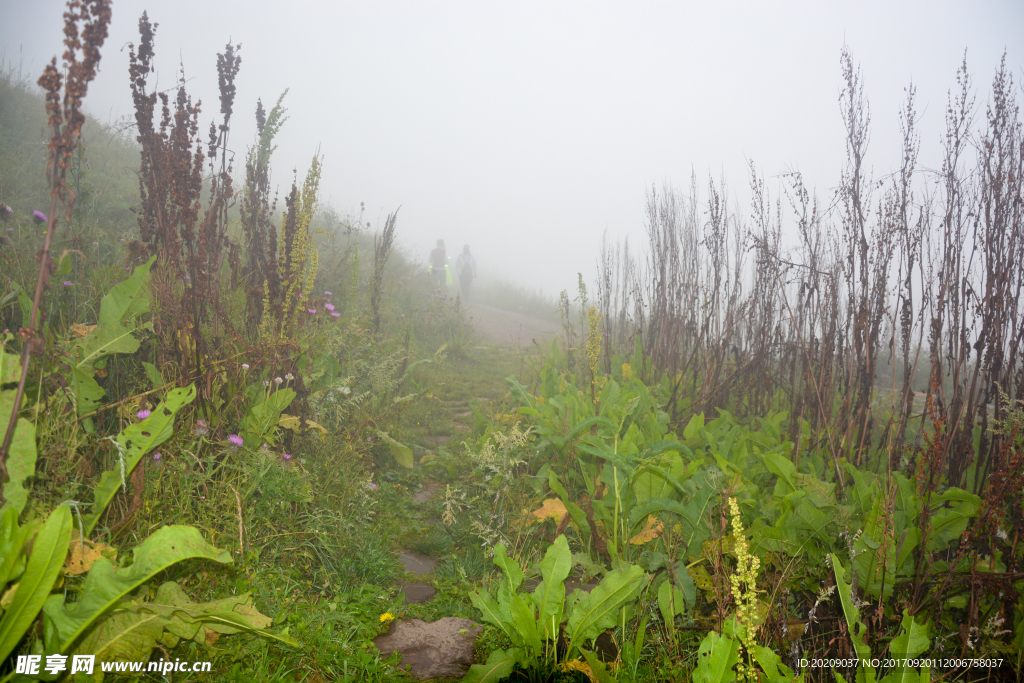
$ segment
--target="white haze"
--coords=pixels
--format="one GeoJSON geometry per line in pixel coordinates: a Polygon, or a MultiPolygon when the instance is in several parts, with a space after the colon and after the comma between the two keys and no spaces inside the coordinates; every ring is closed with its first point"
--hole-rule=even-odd
{"type": "MultiPolygon", "coordinates": [[[[400,204],[399,235],[408,250],[424,259],[436,238],[444,238],[451,254],[470,243],[482,270],[552,294],[575,285],[577,270],[591,281],[601,236],[643,243],[645,191],[653,185],[688,186],[692,171],[706,188],[708,176],[725,177],[744,217],[748,211],[748,161],[770,178],[797,169],[827,202],[844,160],[844,133],[838,105],[841,48],[846,44],[861,67],[873,117],[869,161],[877,179],[894,169],[899,157],[898,113],[910,81],[917,86],[922,168],[937,167],[947,95],[965,52],[981,105],[1004,50],[1015,79],[1024,81],[1024,2],[693,3],[497,2],[278,2],[220,0],[155,2],[114,0],[111,32],[86,107],[102,120],[116,122],[133,114],[127,80],[128,42],[138,42],[137,21],[144,9],[159,26],[155,43],[160,89],[172,89],[182,65],[192,97],[203,101],[202,131],[219,111],[215,59],[229,39],[242,46],[231,141],[238,181],[242,178],[242,156],[255,137],[254,106],[259,97],[268,109],[286,87],[289,114],[273,159],[275,183],[285,192],[297,167],[301,179],[316,149],[325,156],[321,198],[342,213],[356,213],[362,201],[375,228],[400,204]]],[[[56,0],[1,0],[0,45],[7,65],[37,78],[47,60],[61,53],[63,3],[56,0]]]]}

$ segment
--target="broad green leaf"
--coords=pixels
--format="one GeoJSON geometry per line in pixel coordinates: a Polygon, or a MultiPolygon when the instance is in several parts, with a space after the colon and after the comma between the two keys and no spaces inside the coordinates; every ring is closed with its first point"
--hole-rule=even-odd
{"type": "Polygon", "coordinates": [[[797,488],[794,477],[796,473],[796,469],[792,462],[778,453],[770,452],[763,456],[764,463],[768,470],[778,477],[774,493],[775,496],[782,498],[791,493],[795,492],[797,488]]]}
{"type": "MultiPolygon", "coordinates": [[[[836,554],[830,554],[833,569],[836,582],[836,588],[839,595],[848,628],[849,635],[854,647],[857,658],[870,661],[872,659],[870,648],[865,641],[867,629],[861,620],[857,606],[854,604],[849,585],[845,580],[845,570],[836,554]]],[[[867,666],[861,666],[857,668],[856,679],[857,683],[874,683],[876,676],[874,668],[867,666]]]]}
{"type": "Polygon", "coordinates": [[[686,427],[684,428],[683,435],[684,440],[691,441],[697,438],[701,429],[703,429],[705,425],[705,419],[703,413],[699,413],[692,416],[686,427]]]}
{"type": "Polygon", "coordinates": [[[14,383],[20,381],[21,369],[19,356],[0,351],[0,385],[14,383]]]}
{"type": "MultiPolygon", "coordinates": [[[[37,453],[36,448],[35,425],[27,419],[19,417],[17,420],[6,463],[9,480],[3,484],[4,508],[13,508],[19,513],[23,510],[28,499],[28,491],[24,486],[24,482],[35,474],[35,468],[37,453]]],[[[0,391],[0,440],[6,430],[12,412],[15,408],[16,390],[0,391]]]]}
{"type": "Polygon", "coordinates": [[[542,635],[537,622],[535,606],[529,596],[513,595],[508,606],[512,624],[522,638],[527,657],[527,663],[532,666],[542,650],[542,635]]]}
{"type": "Polygon", "coordinates": [[[87,370],[80,367],[72,367],[70,377],[71,389],[75,397],[76,403],[77,415],[81,417],[95,411],[101,404],[105,391],[94,378],[92,369],[87,370]]]}
{"type": "MultiPolygon", "coordinates": [[[[129,425],[116,439],[116,443],[124,453],[124,477],[128,477],[145,454],[165,441],[173,434],[173,424],[176,413],[195,398],[196,394],[194,384],[187,387],[174,389],[168,392],[163,402],[154,409],[148,417],[140,422],[129,425]]],[[[115,464],[114,469],[103,473],[94,491],[94,502],[91,514],[86,517],[85,525],[86,537],[94,529],[102,514],[122,484],[120,466],[115,464]]]]}
{"type": "Polygon", "coordinates": [[[152,603],[131,599],[123,600],[114,610],[103,617],[78,645],[76,653],[95,654],[98,661],[125,660],[147,660],[152,650],[159,643],[173,648],[182,639],[194,640],[206,646],[206,630],[223,634],[248,632],[275,639],[292,646],[299,645],[294,639],[266,631],[272,620],[254,609],[250,593],[204,603],[194,603],[175,582],[167,582],[160,586],[152,603]]]}
{"type": "Polygon", "coordinates": [[[487,591],[480,594],[473,592],[470,596],[471,603],[481,612],[483,620],[499,628],[517,645],[522,645],[522,640],[511,621],[511,615],[507,613],[507,609],[503,611],[501,607],[487,591]]]}
{"type": "Polygon", "coordinates": [[[377,435],[389,445],[391,453],[398,465],[407,468],[414,468],[414,456],[413,452],[409,447],[394,439],[382,431],[378,431],[377,435]]]}
{"type": "Polygon", "coordinates": [[[0,589],[6,586],[8,582],[14,579],[24,570],[25,562],[25,543],[30,529],[28,525],[23,527],[18,525],[19,511],[12,506],[6,506],[0,514],[0,555],[0,589]]]}
{"type": "Polygon", "coordinates": [[[941,495],[933,497],[931,501],[931,506],[944,505],[934,511],[929,520],[930,528],[928,536],[928,549],[935,552],[944,550],[949,544],[960,536],[966,528],[971,517],[977,515],[980,505],[981,499],[977,496],[957,488],[950,488],[941,495]],[[944,503],[950,503],[951,507],[945,507],[944,503]]]}
{"type": "Polygon", "coordinates": [[[154,256],[146,264],[136,267],[129,278],[117,284],[102,298],[100,307],[99,324],[124,323],[136,316],[149,312],[150,308],[149,289],[150,269],[155,260],[154,256]]]}
{"type": "Polygon", "coordinates": [[[142,365],[153,389],[157,389],[162,387],[167,384],[159,370],[154,364],[146,362],[142,362],[142,365]]]}
{"type": "Polygon", "coordinates": [[[781,657],[773,650],[769,647],[761,646],[755,644],[752,648],[753,655],[762,670],[766,675],[769,682],[788,682],[793,680],[794,676],[793,672],[789,667],[782,663],[781,657]]]}
{"type": "Polygon", "coordinates": [[[915,618],[909,614],[909,610],[903,610],[902,629],[900,635],[891,641],[889,649],[893,657],[901,659],[914,659],[927,650],[930,644],[929,629],[928,623],[919,624],[915,618]]]}
{"type": "Polygon", "coordinates": [[[595,653],[581,648],[581,652],[589,667],[592,674],[592,680],[596,679],[597,683],[615,683],[615,680],[609,672],[606,664],[599,659],[595,653]]]}
{"type": "Polygon", "coordinates": [[[517,661],[516,657],[509,651],[496,650],[491,652],[485,664],[472,665],[466,675],[461,679],[463,683],[497,683],[511,675],[517,661]]]}
{"type": "Polygon", "coordinates": [[[93,378],[96,368],[104,366],[107,358],[114,354],[131,354],[138,350],[140,343],[132,334],[136,329],[132,319],[149,311],[149,284],[151,260],[146,264],[136,268],[128,279],[116,285],[101,299],[98,323],[89,334],[75,341],[73,348],[73,360],[71,364],[70,383],[77,402],[77,415],[82,416],[96,409],[105,392],[93,378]]]}
{"type": "MultiPolygon", "coordinates": [[[[674,488],[663,474],[649,466],[641,469],[632,480],[632,493],[637,503],[642,503],[652,498],[670,498],[673,494],[674,488]]],[[[647,461],[652,465],[656,463],[666,465],[663,471],[676,480],[683,478],[686,471],[686,468],[679,453],[671,452],[660,457],[655,461],[647,461]]]]}
{"type": "Polygon", "coordinates": [[[566,490],[562,485],[553,471],[549,471],[548,482],[550,489],[558,495],[565,506],[581,535],[584,539],[589,538],[590,532],[590,528],[589,523],[583,510],[578,505],[571,501],[566,490]]]}
{"type": "Polygon", "coordinates": [[[20,641],[36,617],[51,591],[67,554],[71,537],[72,515],[69,506],[61,505],[52,512],[34,540],[31,554],[11,604],[0,623],[0,661],[5,661],[20,641]]]}
{"type": "Polygon", "coordinates": [[[671,581],[664,580],[658,590],[658,603],[664,622],[668,628],[670,635],[675,633],[675,617],[684,613],[684,608],[685,602],[683,594],[679,587],[673,585],[671,581]]]}
{"type": "Polygon", "coordinates": [[[541,625],[541,632],[546,640],[556,639],[562,618],[565,596],[564,580],[571,570],[572,554],[564,535],[559,535],[548,549],[540,565],[542,580],[533,593],[533,599],[538,609],[538,619],[541,625]]]}
{"type": "MultiPolygon", "coordinates": [[[[495,546],[493,562],[497,566],[503,571],[506,577],[509,595],[515,594],[517,590],[522,583],[524,576],[523,572],[518,563],[513,559],[508,557],[504,545],[499,543],[495,546]]],[[[502,598],[501,591],[499,591],[499,600],[502,598]]]]}
{"type": "Polygon", "coordinates": [[[104,613],[130,592],[173,564],[188,559],[207,559],[222,563],[232,563],[231,555],[210,545],[194,527],[175,525],[161,528],[134,550],[132,565],[118,569],[106,558],[99,558],[89,571],[77,602],[65,605],[64,595],[55,595],[45,602],[44,610],[53,627],[46,644],[48,651],[67,652],[83,633],[104,613]]]}
{"type": "Polygon", "coordinates": [[[734,668],[738,661],[738,654],[739,642],[728,636],[721,635],[714,631],[710,631],[701,642],[698,652],[698,662],[692,676],[694,683],[728,683],[735,680],[734,668]]]}
{"type": "Polygon", "coordinates": [[[572,430],[565,436],[565,441],[567,442],[584,431],[589,432],[591,426],[599,426],[608,429],[613,433],[617,430],[617,426],[608,419],[600,417],[591,417],[576,424],[572,430]]]}
{"type": "Polygon", "coordinates": [[[626,569],[620,569],[609,572],[587,597],[575,606],[567,623],[566,632],[570,638],[569,650],[570,656],[575,647],[594,639],[603,631],[616,625],[618,608],[635,598],[648,577],[639,566],[633,565],[626,569]]]}

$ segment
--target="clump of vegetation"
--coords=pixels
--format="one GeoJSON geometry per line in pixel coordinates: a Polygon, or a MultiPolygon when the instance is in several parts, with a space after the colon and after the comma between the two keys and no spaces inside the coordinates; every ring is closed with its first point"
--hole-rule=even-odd
{"type": "MultiPolygon", "coordinates": [[[[0,397],[2,453],[0,676],[52,656],[96,655],[98,662],[210,660],[217,680],[394,680],[406,676],[397,658],[382,659],[371,640],[400,619],[462,616],[487,624],[466,681],[917,681],[945,676],[973,680],[1021,669],[1024,648],[1023,365],[1020,356],[1021,198],[1019,117],[1005,64],[998,71],[975,153],[968,164],[972,101],[965,67],[948,113],[946,160],[936,188],[918,185],[912,89],[904,113],[904,166],[879,198],[865,174],[866,100],[851,57],[842,56],[848,158],[833,226],[795,175],[787,188],[802,242],[796,256],[782,253],[779,212],[755,173],[752,226],[728,212],[723,188],[709,184],[706,223],[699,223],[697,190],[649,194],[649,260],[606,246],[595,298],[581,276],[576,297],[561,293],[562,340],[526,351],[477,346],[463,305],[397,249],[398,211],[373,235],[361,216],[342,216],[319,201],[323,157],[317,149],[301,186],[296,176],[280,210],[270,179],[274,140],[286,120],[282,94],[268,113],[256,103],[257,132],[237,188],[227,144],[241,54],[230,43],[218,57],[220,119],[199,139],[200,109],[180,82],[173,96],[148,91],[157,27],[143,14],[130,58],[136,144],[89,121],[80,110],[106,35],[110,2],[73,0],[66,16],[66,79],[53,61],[40,81],[43,91],[0,77],[0,125],[9,131],[46,112],[49,162],[32,169],[8,135],[1,142],[0,397]],[[404,604],[397,550],[421,552],[439,562],[425,578],[438,593],[429,604],[404,604]],[[138,168],[136,188],[108,169],[138,168]],[[21,179],[45,174],[50,194],[21,179]]],[[[554,307],[526,290],[480,288],[476,300],[537,314],[554,307]]]]}

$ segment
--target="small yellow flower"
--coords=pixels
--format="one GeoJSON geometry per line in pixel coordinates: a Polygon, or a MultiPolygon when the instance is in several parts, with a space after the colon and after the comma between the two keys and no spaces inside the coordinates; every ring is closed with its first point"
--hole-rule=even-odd
{"type": "Polygon", "coordinates": [[[384,624],[389,622],[395,619],[394,615],[389,612],[384,612],[380,617],[380,623],[384,624]]]}

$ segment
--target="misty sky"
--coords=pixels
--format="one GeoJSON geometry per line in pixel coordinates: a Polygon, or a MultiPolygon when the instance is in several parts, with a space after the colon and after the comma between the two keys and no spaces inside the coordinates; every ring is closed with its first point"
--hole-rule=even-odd
{"type": "MultiPolygon", "coordinates": [[[[215,61],[229,39],[242,45],[231,145],[236,155],[236,182],[242,181],[242,158],[255,136],[254,108],[258,97],[269,107],[287,87],[289,116],[273,159],[274,181],[285,192],[297,167],[301,180],[317,147],[325,157],[321,198],[343,213],[357,213],[361,200],[374,227],[400,204],[399,236],[408,251],[425,259],[435,239],[444,238],[451,254],[471,243],[482,271],[506,276],[550,294],[575,286],[577,270],[591,280],[602,232],[642,244],[644,193],[653,184],[687,187],[692,169],[706,188],[708,174],[726,177],[745,216],[748,211],[748,159],[768,177],[799,169],[827,202],[844,160],[843,124],[839,114],[840,52],[845,42],[861,65],[873,119],[869,161],[877,179],[894,169],[899,157],[898,113],[909,81],[917,85],[922,167],[937,167],[946,98],[965,50],[981,106],[1004,50],[1016,83],[1024,81],[1024,2],[669,3],[639,2],[280,2],[212,0],[113,1],[113,24],[86,107],[101,120],[114,121],[133,115],[127,80],[128,42],[138,42],[137,22],[144,9],[159,26],[155,43],[160,89],[172,88],[183,64],[190,94],[203,101],[202,135],[218,110],[215,61]]],[[[63,3],[53,0],[0,0],[0,47],[7,67],[19,65],[35,79],[50,58],[61,53],[63,3]]]]}

